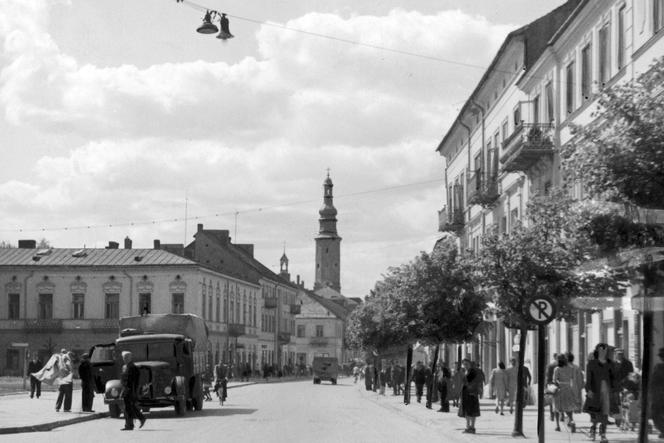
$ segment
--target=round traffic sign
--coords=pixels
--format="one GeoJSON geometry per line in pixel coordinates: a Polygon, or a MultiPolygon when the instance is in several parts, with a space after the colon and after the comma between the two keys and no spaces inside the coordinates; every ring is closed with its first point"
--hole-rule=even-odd
{"type": "Polygon", "coordinates": [[[531,321],[532,321],[538,324],[548,324],[555,318],[556,312],[556,306],[555,302],[551,297],[545,296],[537,296],[530,300],[528,303],[526,311],[531,321]]]}

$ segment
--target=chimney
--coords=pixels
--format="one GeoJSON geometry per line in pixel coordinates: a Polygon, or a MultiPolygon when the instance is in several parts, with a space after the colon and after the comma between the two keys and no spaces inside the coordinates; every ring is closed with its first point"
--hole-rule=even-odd
{"type": "Polygon", "coordinates": [[[197,225],[197,232],[199,232],[203,231],[203,227],[204,225],[200,223],[198,224],[197,225]]]}
{"type": "Polygon", "coordinates": [[[109,241],[109,243],[106,249],[118,249],[119,247],[119,243],[114,241],[109,241]]]}
{"type": "Polygon", "coordinates": [[[296,282],[297,286],[300,286],[300,275],[297,275],[296,278],[296,282]]]}
{"type": "Polygon", "coordinates": [[[36,247],[36,240],[18,240],[18,248],[25,249],[35,249],[36,247]]]}
{"type": "Polygon", "coordinates": [[[124,249],[132,249],[132,241],[127,235],[124,240],[124,249]]]}
{"type": "Polygon", "coordinates": [[[160,241],[159,239],[155,239],[153,245],[154,243],[153,249],[158,250],[160,249],[160,241]]]}

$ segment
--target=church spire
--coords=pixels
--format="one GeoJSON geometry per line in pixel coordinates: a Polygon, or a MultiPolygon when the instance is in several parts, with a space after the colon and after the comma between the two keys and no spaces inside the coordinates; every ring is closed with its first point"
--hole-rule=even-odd
{"type": "Polygon", "coordinates": [[[337,211],[333,203],[333,185],[328,168],[326,177],[323,183],[323,205],[319,212],[319,235],[315,238],[316,244],[316,262],[314,290],[328,287],[340,293],[340,246],[341,238],[337,233],[337,211]]]}

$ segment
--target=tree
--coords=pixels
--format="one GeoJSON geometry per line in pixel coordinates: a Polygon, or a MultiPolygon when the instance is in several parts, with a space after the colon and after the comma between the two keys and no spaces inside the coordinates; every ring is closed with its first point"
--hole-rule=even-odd
{"type": "Polygon", "coordinates": [[[657,60],[648,71],[632,81],[602,90],[598,99],[599,108],[593,116],[597,118],[593,124],[573,127],[575,137],[572,142],[562,147],[561,154],[564,171],[569,182],[580,180],[591,195],[598,196],[610,201],[629,203],[646,208],[664,209],[664,113],[664,95],[661,88],[664,83],[664,57],[657,60]]]}
{"type": "Polygon", "coordinates": [[[9,242],[3,240],[1,241],[0,242],[0,249],[4,249],[12,248],[16,247],[9,242]]]}
{"type": "Polygon", "coordinates": [[[43,238],[37,243],[36,248],[39,249],[49,249],[52,247],[50,243],[47,239],[43,238]]]}
{"type": "Polygon", "coordinates": [[[540,197],[532,199],[528,207],[526,224],[518,225],[508,234],[500,234],[494,231],[484,238],[482,251],[474,259],[476,281],[489,295],[493,301],[497,316],[501,317],[507,326],[519,330],[520,336],[518,363],[516,411],[513,435],[523,435],[523,377],[522,372],[527,331],[535,327],[527,318],[524,309],[532,298],[543,295],[553,297],[558,306],[558,318],[569,318],[573,315],[571,301],[575,296],[619,293],[617,282],[611,273],[580,273],[576,268],[587,257],[591,244],[581,227],[584,226],[584,212],[575,210],[574,201],[560,192],[554,192],[551,197],[540,197]]]}

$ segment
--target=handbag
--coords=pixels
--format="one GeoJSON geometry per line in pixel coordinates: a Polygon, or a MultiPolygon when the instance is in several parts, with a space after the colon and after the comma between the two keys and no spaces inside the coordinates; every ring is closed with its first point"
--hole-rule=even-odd
{"type": "Polygon", "coordinates": [[[551,383],[546,386],[545,393],[549,394],[550,395],[556,395],[557,391],[558,393],[559,387],[555,384],[551,383]]]}

